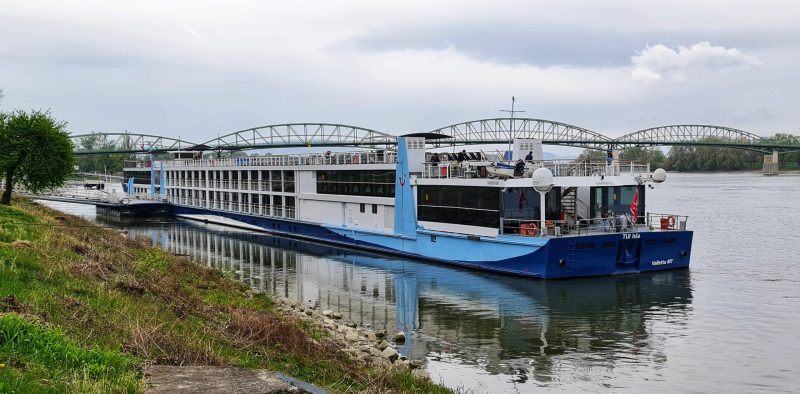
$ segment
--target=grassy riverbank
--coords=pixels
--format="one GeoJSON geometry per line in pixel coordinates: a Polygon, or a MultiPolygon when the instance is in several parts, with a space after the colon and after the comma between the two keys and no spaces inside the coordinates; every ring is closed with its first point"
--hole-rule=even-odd
{"type": "Polygon", "coordinates": [[[263,368],[284,373],[336,392],[361,391],[450,392],[395,368],[379,368],[352,360],[324,333],[277,313],[270,297],[264,294],[254,294],[248,287],[224,274],[154,248],[143,242],[128,240],[116,232],[98,227],[81,219],[64,215],[24,200],[15,200],[11,207],[0,206],[0,381],[0,392],[143,392],[148,387],[142,370],[147,363],[182,365],[218,365],[263,368]]]}

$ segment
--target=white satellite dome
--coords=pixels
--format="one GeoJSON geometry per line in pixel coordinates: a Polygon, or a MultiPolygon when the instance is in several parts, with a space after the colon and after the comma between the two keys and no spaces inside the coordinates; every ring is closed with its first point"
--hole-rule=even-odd
{"type": "Polygon", "coordinates": [[[665,181],[666,179],[667,174],[665,170],[661,168],[657,168],[653,173],[652,180],[657,183],[661,183],[665,181]]]}
{"type": "Polygon", "coordinates": [[[533,187],[538,191],[548,191],[552,188],[553,184],[553,174],[549,169],[545,168],[539,168],[534,171],[532,175],[533,187]]]}

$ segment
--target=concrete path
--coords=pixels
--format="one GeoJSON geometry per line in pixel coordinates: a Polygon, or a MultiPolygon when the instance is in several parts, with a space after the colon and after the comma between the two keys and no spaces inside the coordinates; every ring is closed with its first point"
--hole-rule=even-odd
{"type": "Polygon", "coordinates": [[[284,375],[264,370],[228,367],[151,365],[145,369],[145,373],[149,379],[150,387],[147,393],[176,393],[231,394],[266,394],[303,393],[320,394],[326,392],[310,384],[295,380],[284,375]]]}

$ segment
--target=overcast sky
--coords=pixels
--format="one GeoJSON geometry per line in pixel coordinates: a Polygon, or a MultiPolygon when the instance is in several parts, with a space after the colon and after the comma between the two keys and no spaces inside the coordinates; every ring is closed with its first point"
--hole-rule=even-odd
{"type": "Polygon", "coordinates": [[[0,89],[5,90],[0,109],[50,109],[55,116],[68,122],[72,133],[127,131],[177,136],[197,143],[242,128],[289,122],[325,122],[351,124],[398,134],[432,129],[463,121],[502,116],[497,110],[509,106],[512,94],[527,117],[562,121],[613,136],[656,125],[699,123],[731,126],[766,136],[780,132],[800,133],[800,1],[697,0],[643,1],[449,1],[433,0],[375,1],[72,1],[0,0],[0,89]]]}

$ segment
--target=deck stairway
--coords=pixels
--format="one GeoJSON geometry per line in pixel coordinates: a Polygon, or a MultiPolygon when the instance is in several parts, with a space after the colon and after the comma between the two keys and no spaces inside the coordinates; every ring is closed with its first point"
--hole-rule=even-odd
{"type": "Polygon", "coordinates": [[[568,187],[562,191],[561,202],[561,207],[564,214],[569,228],[575,228],[578,222],[577,205],[578,201],[577,196],[577,187],[568,187]]]}

